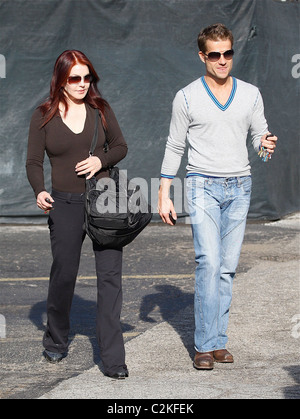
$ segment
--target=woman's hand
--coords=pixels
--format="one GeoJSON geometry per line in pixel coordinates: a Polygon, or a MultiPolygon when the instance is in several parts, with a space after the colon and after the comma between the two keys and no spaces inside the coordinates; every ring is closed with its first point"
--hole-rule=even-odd
{"type": "Polygon", "coordinates": [[[52,208],[52,204],[54,201],[50,194],[44,190],[37,195],[37,206],[42,210],[46,212],[50,211],[53,207],[52,208]],[[49,200],[49,202],[45,201],[48,200],[49,200]]]}
{"type": "Polygon", "coordinates": [[[75,166],[75,170],[78,176],[80,176],[89,174],[86,178],[86,179],[90,179],[96,173],[101,170],[102,166],[102,164],[99,158],[95,156],[91,156],[86,159],[80,162],[75,166]]]}

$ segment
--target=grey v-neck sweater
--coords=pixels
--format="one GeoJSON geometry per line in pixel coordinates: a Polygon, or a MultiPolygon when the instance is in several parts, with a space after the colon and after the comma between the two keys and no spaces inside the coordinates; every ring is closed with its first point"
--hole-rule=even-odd
{"type": "Polygon", "coordinates": [[[187,175],[196,174],[218,177],[229,177],[246,176],[250,174],[250,167],[246,142],[249,129],[251,134],[254,149],[258,151],[261,137],[268,132],[268,128],[264,113],[263,101],[258,88],[250,84],[234,78],[231,94],[226,104],[222,106],[211,92],[203,76],[177,92],[173,103],[173,108],[169,136],[167,142],[161,173],[161,177],[174,178],[178,171],[185,148],[187,139],[189,145],[188,156],[187,175]]]}

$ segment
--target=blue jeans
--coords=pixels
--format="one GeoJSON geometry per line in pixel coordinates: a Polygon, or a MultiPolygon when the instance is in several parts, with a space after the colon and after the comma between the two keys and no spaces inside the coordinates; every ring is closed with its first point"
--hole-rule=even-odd
{"type": "Polygon", "coordinates": [[[199,352],[207,352],[225,348],[228,339],[227,332],[229,317],[229,310],[231,305],[233,281],[238,263],[245,232],[246,221],[250,203],[251,189],[251,176],[227,178],[219,178],[196,176],[192,176],[187,178],[187,192],[189,209],[191,220],[197,267],[196,266],[195,297],[195,349],[199,352]]]}

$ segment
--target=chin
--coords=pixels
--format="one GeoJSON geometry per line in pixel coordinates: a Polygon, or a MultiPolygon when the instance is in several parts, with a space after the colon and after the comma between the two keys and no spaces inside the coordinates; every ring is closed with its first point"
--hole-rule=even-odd
{"type": "Polygon", "coordinates": [[[216,73],[216,76],[220,78],[221,79],[223,79],[228,78],[228,77],[230,73],[228,72],[224,73],[226,72],[221,72],[219,73],[220,72],[216,73]]]}

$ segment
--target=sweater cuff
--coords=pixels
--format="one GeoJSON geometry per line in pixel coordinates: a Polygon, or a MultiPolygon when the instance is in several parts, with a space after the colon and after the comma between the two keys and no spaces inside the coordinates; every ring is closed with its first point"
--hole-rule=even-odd
{"type": "Polygon", "coordinates": [[[172,175],[161,174],[161,178],[173,179],[176,177],[172,175]]]}

